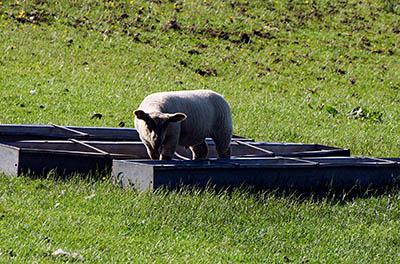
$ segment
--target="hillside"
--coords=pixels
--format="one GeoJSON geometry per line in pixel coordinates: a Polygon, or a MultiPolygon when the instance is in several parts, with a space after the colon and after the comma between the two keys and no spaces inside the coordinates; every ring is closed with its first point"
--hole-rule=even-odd
{"type": "MultiPolygon", "coordinates": [[[[231,105],[235,134],[264,141],[316,143],[348,148],[356,155],[380,157],[400,157],[400,7],[393,1],[312,1],[294,0],[272,1],[253,0],[211,1],[130,0],[122,1],[52,1],[48,0],[6,1],[0,3],[0,124],[48,124],[115,127],[120,126],[133,127],[133,112],[145,96],[153,92],[192,89],[212,89],[222,94],[231,105]]],[[[304,197],[298,194],[252,193],[248,190],[237,190],[232,193],[191,190],[139,194],[131,190],[120,190],[108,180],[94,181],[81,175],[63,181],[50,174],[47,179],[34,179],[27,177],[8,178],[0,174],[0,263],[52,263],[57,262],[114,263],[398,263],[400,247],[399,190],[389,190],[382,194],[368,192],[358,197],[347,197],[347,193],[332,194],[322,198],[304,197]]]]}
{"type": "Polygon", "coordinates": [[[3,2],[0,8],[1,41],[0,48],[3,52],[0,65],[1,123],[54,123],[66,125],[117,126],[121,121],[133,128],[132,112],[146,95],[156,91],[192,89],[212,89],[224,95],[231,105],[234,118],[235,134],[266,141],[320,143],[350,148],[356,155],[383,156],[399,156],[398,139],[399,110],[398,106],[400,84],[399,46],[400,18],[386,2],[343,1],[333,4],[329,1],[237,1],[225,2],[203,1],[108,1],[39,1],[3,2]],[[90,120],[94,113],[102,114],[102,119],[90,120]]]}

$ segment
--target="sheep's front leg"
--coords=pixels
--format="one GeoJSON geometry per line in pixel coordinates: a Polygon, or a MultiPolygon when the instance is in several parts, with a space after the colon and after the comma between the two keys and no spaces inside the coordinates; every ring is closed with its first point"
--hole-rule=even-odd
{"type": "Polygon", "coordinates": [[[156,151],[152,148],[150,144],[144,144],[146,148],[148,154],[150,158],[150,159],[154,160],[158,160],[160,156],[160,152],[159,154],[158,151],[156,151]]]}
{"type": "Polygon", "coordinates": [[[162,149],[160,157],[160,160],[171,160],[173,157],[178,144],[178,137],[167,137],[164,141],[163,146],[162,144],[162,149]]]}
{"type": "Polygon", "coordinates": [[[193,154],[193,159],[206,159],[208,155],[208,148],[207,144],[205,140],[203,140],[203,142],[198,145],[194,146],[191,146],[190,148],[193,154]]]}

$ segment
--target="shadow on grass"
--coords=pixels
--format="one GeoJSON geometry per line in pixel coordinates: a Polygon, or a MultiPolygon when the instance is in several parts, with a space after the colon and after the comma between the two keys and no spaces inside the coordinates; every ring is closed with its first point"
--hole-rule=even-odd
{"type": "MultiPolygon", "coordinates": [[[[324,201],[334,204],[338,204],[345,203],[354,199],[368,199],[368,198],[398,194],[400,191],[400,183],[378,188],[374,187],[364,187],[356,185],[350,188],[333,188],[329,186],[321,186],[317,189],[280,188],[272,189],[262,189],[252,186],[228,187],[220,187],[209,184],[204,187],[180,184],[177,188],[160,187],[152,191],[141,192],[150,195],[160,196],[173,195],[183,195],[196,196],[200,195],[223,196],[233,199],[237,198],[254,200],[261,203],[272,198],[287,199],[300,203],[313,201],[314,202],[324,201]]],[[[121,185],[112,178],[111,173],[111,169],[91,171],[88,173],[60,173],[56,170],[51,170],[48,172],[39,174],[35,173],[27,172],[17,177],[26,177],[35,180],[34,179],[75,184],[84,184],[86,185],[102,183],[109,184],[110,188],[122,189],[121,185]]],[[[133,191],[136,193],[142,193],[139,191],[133,191]]]]}
{"type": "Polygon", "coordinates": [[[209,185],[204,188],[196,186],[181,185],[179,188],[168,188],[164,187],[158,188],[152,192],[147,190],[147,193],[152,193],[155,195],[162,195],[174,194],[191,195],[196,196],[202,194],[206,194],[214,196],[225,196],[234,199],[250,199],[262,203],[271,199],[289,199],[296,203],[313,202],[327,202],[333,204],[344,204],[355,199],[363,199],[376,198],[382,196],[398,195],[400,191],[400,185],[387,186],[379,188],[367,187],[367,188],[355,185],[351,188],[338,188],[326,187],[318,190],[304,189],[270,189],[264,190],[246,186],[229,188],[231,187],[221,188],[215,186],[209,185]]]}
{"type": "Polygon", "coordinates": [[[106,169],[100,170],[90,171],[86,173],[72,172],[66,173],[57,171],[57,169],[53,169],[46,172],[39,173],[41,174],[28,171],[18,176],[19,177],[26,177],[35,180],[35,179],[46,180],[57,182],[65,182],[78,183],[93,184],[104,181],[111,181],[111,169],[106,169]]]}

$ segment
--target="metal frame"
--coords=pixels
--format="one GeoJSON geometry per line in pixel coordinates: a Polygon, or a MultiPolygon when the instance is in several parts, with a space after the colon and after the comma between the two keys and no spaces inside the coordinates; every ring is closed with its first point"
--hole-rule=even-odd
{"type": "Polygon", "coordinates": [[[381,159],[357,157],[320,157],[300,159],[296,158],[274,157],[263,158],[215,160],[191,161],[160,161],[126,160],[113,160],[112,178],[124,188],[134,188],[140,191],[154,190],[161,187],[170,189],[178,188],[183,185],[196,186],[202,188],[213,185],[217,188],[223,188],[249,186],[259,189],[290,189],[319,191],[329,188],[351,188],[355,186],[376,188],[398,184],[400,173],[400,159],[381,159]]]}
{"type": "MultiPolygon", "coordinates": [[[[344,164],[348,164],[350,153],[348,149],[339,148],[316,144],[257,142],[251,139],[236,136],[232,137],[232,149],[233,159],[215,159],[217,155],[214,143],[210,138],[206,140],[209,147],[209,160],[201,161],[182,160],[191,159],[191,151],[182,147],[178,147],[176,155],[182,161],[149,161],[145,146],[141,143],[136,129],[130,128],[110,128],[61,126],[52,124],[43,126],[39,125],[0,125],[0,171],[10,176],[26,174],[44,175],[54,170],[59,176],[77,173],[94,173],[107,174],[113,166],[113,177],[125,187],[134,187],[140,190],[150,190],[163,186],[174,188],[180,184],[198,185],[202,187],[208,184],[213,184],[219,187],[250,185],[260,188],[273,188],[283,186],[289,186],[301,188],[308,186],[319,186],[318,176],[323,184],[331,178],[333,172],[341,171],[345,176],[360,164],[344,168],[344,164]],[[332,158],[321,157],[342,156],[342,160],[338,162],[332,162],[332,158]],[[137,161],[128,161],[133,159],[137,161]]],[[[363,165],[357,170],[365,172],[365,159],[363,165]]],[[[381,166],[386,166],[389,161],[385,161],[381,166]]],[[[398,163],[394,160],[391,166],[398,163]]]]}
{"type": "MultiPolygon", "coordinates": [[[[148,155],[145,147],[140,141],[86,141],[75,139],[67,140],[28,140],[4,142],[0,143],[0,171],[12,176],[30,171],[31,173],[42,174],[54,170],[61,174],[76,172],[82,173],[110,168],[112,159],[148,159],[148,155]],[[86,163],[93,164],[87,167],[86,163]]],[[[267,150],[271,147],[279,156],[295,157],[308,156],[326,156],[338,154],[345,156],[349,156],[349,151],[344,149],[332,148],[325,146],[318,150],[319,145],[283,144],[263,142],[248,142],[244,145],[235,143],[232,144],[233,153],[240,157],[248,157],[248,159],[255,159],[264,156],[264,152],[257,149],[262,148],[267,150]]],[[[178,147],[177,153],[181,159],[187,159],[191,158],[191,152],[182,147],[178,147]]],[[[216,157],[216,152],[213,142],[209,141],[210,157],[216,157]]]]}

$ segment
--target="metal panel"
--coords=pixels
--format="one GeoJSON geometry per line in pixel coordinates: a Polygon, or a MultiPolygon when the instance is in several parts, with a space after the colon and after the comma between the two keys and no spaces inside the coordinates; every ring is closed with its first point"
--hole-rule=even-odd
{"type": "Polygon", "coordinates": [[[114,163],[112,169],[113,181],[118,183],[122,186],[129,188],[134,188],[140,190],[153,190],[154,186],[154,171],[153,173],[154,167],[152,166],[136,166],[132,167],[130,163],[121,162],[117,163],[114,163]]]}
{"type": "Polygon", "coordinates": [[[91,174],[97,173],[100,175],[105,175],[112,165],[112,159],[106,155],[95,153],[78,153],[80,152],[71,153],[52,151],[42,151],[20,150],[20,158],[18,174],[24,174],[45,175],[52,171],[62,176],[78,173],[91,174]]]}
{"type": "Polygon", "coordinates": [[[3,173],[9,176],[15,176],[18,174],[19,160],[19,148],[11,146],[0,144],[0,173],[3,173]]]}
{"type": "Polygon", "coordinates": [[[320,190],[328,188],[351,188],[355,186],[366,187],[380,187],[398,183],[400,172],[399,163],[383,159],[342,157],[325,159],[319,158],[300,159],[276,158],[217,160],[193,161],[131,161],[113,160],[113,177],[117,177],[123,187],[133,187],[125,182],[132,182],[134,187],[141,191],[152,190],[160,187],[177,188],[183,185],[197,186],[203,188],[210,185],[222,188],[245,186],[251,186],[257,189],[263,189],[290,188],[302,190],[320,190]],[[144,179],[152,179],[152,182],[146,180],[147,185],[136,184],[144,179]]]}
{"type": "Polygon", "coordinates": [[[16,176],[19,174],[27,174],[44,175],[54,170],[59,175],[64,175],[78,173],[92,173],[97,172],[101,174],[106,172],[106,170],[111,168],[112,163],[112,159],[110,156],[99,153],[90,152],[70,151],[38,149],[20,148],[13,146],[4,144],[0,144],[0,172],[10,176],[16,176]]]}

